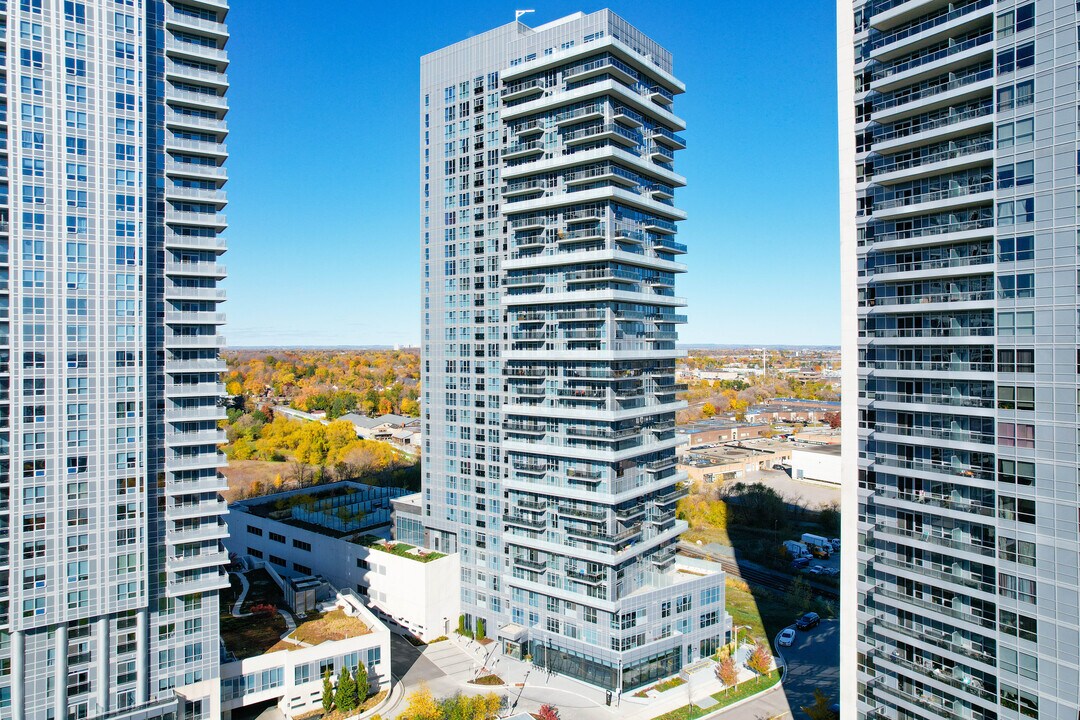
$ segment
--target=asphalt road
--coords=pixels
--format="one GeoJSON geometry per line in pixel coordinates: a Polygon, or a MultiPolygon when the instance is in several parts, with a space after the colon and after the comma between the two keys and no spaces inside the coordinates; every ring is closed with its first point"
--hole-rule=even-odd
{"type": "Polygon", "coordinates": [[[778,647],[788,665],[783,680],[783,687],[793,713],[796,717],[804,716],[800,708],[814,703],[814,689],[821,689],[829,698],[831,702],[837,702],[839,694],[839,620],[822,620],[818,626],[808,631],[797,631],[794,644],[790,647],[778,647]]]}

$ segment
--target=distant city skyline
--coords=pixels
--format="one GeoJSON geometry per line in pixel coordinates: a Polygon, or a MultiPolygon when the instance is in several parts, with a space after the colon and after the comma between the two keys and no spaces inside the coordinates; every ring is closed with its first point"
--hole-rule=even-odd
{"type": "MultiPolygon", "coordinates": [[[[418,56],[478,31],[514,20],[511,6],[414,4],[408,14],[395,7],[331,2],[335,23],[302,22],[300,6],[271,3],[236,7],[228,16],[233,32],[251,40],[232,49],[230,135],[230,265],[227,340],[231,347],[415,345],[420,341],[416,195],[418,162],[415,144],[419,87],[418,56]],[[381,27],[358,42],[354,27],[381,27]],[[301,53],[280,53],[285,44],[306,49],[301,53]],[[291,100],[281,104],[281,88],[288,87],[291,100]]],[[[691,129],[677,169],[691,181],[676,197],[690,217],[680,225],[680,241],[689,245],[695,270],[678,289],[688,300],[689,324],[680,330],[683,344],[823,346],[839,343],[838,246],[837,240],[834,15],[826,4],[785,2],[781,12],[760,13],[750,6],[689,2],[664,9],[649,31],[677,56],[676,72],[691,90],[680,110],[691,129]],[[778,69],[776,43],[804,61],[778,69]]],[[[608,7],[628,18],[656,12],[653,4],[641,2],[592,3],[549,2],[521,19],[533,27],[575,11],[608,7]]]]}

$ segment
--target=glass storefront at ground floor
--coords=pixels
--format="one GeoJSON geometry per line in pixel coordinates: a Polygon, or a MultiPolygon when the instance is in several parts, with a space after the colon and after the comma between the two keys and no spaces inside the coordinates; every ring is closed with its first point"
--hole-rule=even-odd
{"type": "MultiPolygon", "coordinates": [[[[619,668],[610,660],[593,657],[581,652],[538,643],[529,643],[533,661],[539,667],[606,689],[615,690],[619,688],[619,668]]],[[[658,679],[674,675],[680,670],[682,662],[681,647],[675,647],[634,662],[622,669],[622,690],[631,690],[658,679]]]]}

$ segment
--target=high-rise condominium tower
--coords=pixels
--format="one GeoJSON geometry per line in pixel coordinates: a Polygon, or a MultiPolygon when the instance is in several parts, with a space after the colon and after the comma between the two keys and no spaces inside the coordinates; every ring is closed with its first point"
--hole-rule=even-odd
{"type": "Polygon", "coordinates": [[[1077,718],[1080,693],[1080,601],[1078,597],[1078,279],[1077,30],[1080,6],[1072,0],[839,0],[844,379],[846,569],[843,578],[843,707],[852,717],[992,720],[1023,717],[1062,720],[1077,718]]]}
{"type": "Polygon", "coordinates": [[[225,0],[9,0],[0,3],[4,63],[0,83],[0,264],[0,420],[0,718],[217,718],[217,589],[225,586],[223,536],[218,420],[224,415],[219,403],[220,291],[225,170],[225,0]]]}
{"type": "Polygon", "coordinates": [[[673,288],[685,247],[674,241],[676,222],[686,216],[671,201],[684,180],[673,168],[674,151],[683,148],[683,121],[672,112],[673,97],[685,89],[673,75],[670,53],[607,10],[569,16],[533,29],[516,21],[427,55],[421,62],[421,180],[425,474],[422,501],[431,545],[461,554],[464,624],[503,641],[505,651],[609,689],[637,686],[714,651],[727,632],[721,576],[674,573],[674,544],[686,525],[673,514],[685,478],[675,470],[675,393],[676,324],[686,321],[673,288]]]}

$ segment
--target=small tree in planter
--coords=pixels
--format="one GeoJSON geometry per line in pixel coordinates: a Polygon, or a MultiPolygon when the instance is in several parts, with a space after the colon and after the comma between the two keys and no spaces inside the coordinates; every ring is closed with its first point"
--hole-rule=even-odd
{"type": "Polygon", "coordinates": [[[748,667],[761,675],[768,673],[771,667],[773,658],[771,653],[764,643],[758,643],[747,662],[748,667]]]}
{"type": "Polygon", "coordinates": [[[348,667],[342,669],[338,679],[335,697],[335,705],[340,712],[347,714],[353,711],[356,706],[356,686],[348,667]]]}
{"type": "Polygon", "coordinates": [[[333,710],[334,704],[334,690],[329,667],[324,674],[322,694],[322,704],[324,715],[328,714],[333,710]]]}
{"type": "Polygon", "coordinates": [[[716,669],[716,675],[722,681],[726,687],[731,687],[738,683],[738,670],[735,661],[731,656],[727,656],[719,663],[716,669]]]}
{"type": "Polygon", "coordinates": [[[482,618],[478,618],[476,626],[476,633],[475,635],[477,640],[483,640],[486,635],[486,621],[482,618]]]}
{"type": "Polygon", "coordinates": [[[359,708],[367,698],[369,687],[369,679],[366,665],[361,661],[356,668],[354,674],[354,679],[356,692],[357,706],[359,708]]]}

